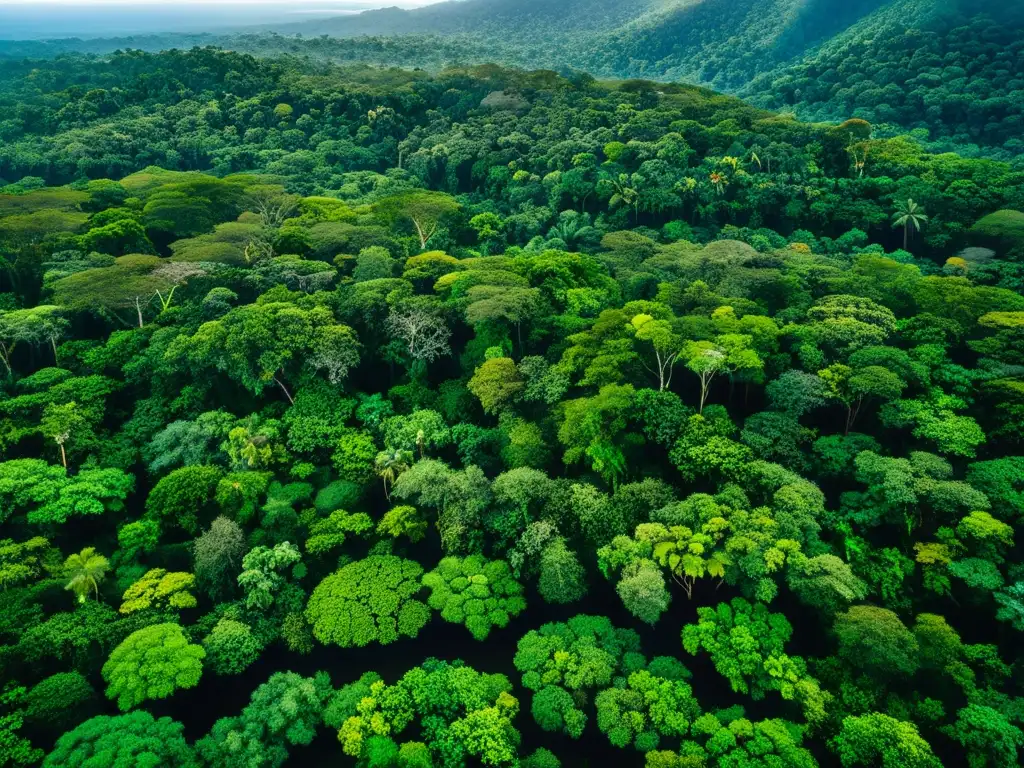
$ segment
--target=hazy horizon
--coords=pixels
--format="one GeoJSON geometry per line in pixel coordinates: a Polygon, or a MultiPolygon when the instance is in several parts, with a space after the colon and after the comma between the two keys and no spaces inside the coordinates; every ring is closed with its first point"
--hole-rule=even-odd
{"type": "Polygon", "coordinates": [[[388,7],[414,8],[432,4],[441,0],[178,0],[170,3],[166,0],[0,0],[0,39],[13,40],[49,39],[73,37],[88,38],[178,32],[201,32],[256,25],[306,21],[315,16],[331,17],[388,7]]]}

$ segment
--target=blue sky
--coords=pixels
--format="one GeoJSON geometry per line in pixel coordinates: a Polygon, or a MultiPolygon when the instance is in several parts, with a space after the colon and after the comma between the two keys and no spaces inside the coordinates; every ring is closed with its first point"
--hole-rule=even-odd
{"type": "Polygon", "coordinates": [[[336,16],[385,7],[415,8],[431,4],[439,0],[0,0],[0,39],[30,39],[76,37],[108,37],[165,32],[215,31],[227,27],[307,21],[312,18],[336,16]]]}

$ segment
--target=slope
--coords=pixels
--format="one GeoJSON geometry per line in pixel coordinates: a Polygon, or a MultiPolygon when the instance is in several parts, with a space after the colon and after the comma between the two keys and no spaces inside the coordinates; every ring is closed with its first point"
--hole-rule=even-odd
{"type": "Polygon", "coordinates": [[[920,137],[962,152],[974,147],[1007,158],[1024,153],[1021,130],[1024,125],[1024,5],[1005,3],[1001,0],[964,0],[941,3],[924,0],[895,0],[795,63],[775,69],[734,91],[767,108],[794,110],[807,119],[828,119],[838,115],[860,117],[873,123],[918,131],[920,137]]]}
{"type": "Polygon", "coordinates": [[[334,37],[417,35],[430,34],[446,35],[466,34],[507,39],[512,32],[517,36],[535,34],[547,36],[592,34],[615,30],[651,11],[690,0],[451,0],[438,4],[410,10],[391,8],[368,11],[357,15],[284,25],[277,24],[264,27],[285,34],[327,34],[334,37]]]}

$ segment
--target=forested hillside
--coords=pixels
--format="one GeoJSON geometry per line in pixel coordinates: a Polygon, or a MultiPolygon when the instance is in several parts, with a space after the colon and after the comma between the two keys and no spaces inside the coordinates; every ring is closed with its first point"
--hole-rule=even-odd
{"type": "Polygon", "coordinates": [[[633,0],[626,2],[569,0],[463,0],[410,11],[390,9],[331,19],[225,36],[169,35],[106,40],[0,43],[0,55],[40,57],[71,51],[105,53],[125,47],[156,51],[211,43],[259,55],[285,53],[322,60],[425,67],[435,72],[451,64],[498,62],[567,73],[573,68],[608,77],[640,77],[705,85],[750,99],[753,103],[777,110],[792,110],[804,120],[840,121],[852,116],[864,118],[891,135],[913,130],[936,151],[949,150],[1013,161],[1020,157],[1024,93],[1024,6],[999,0],[855,0],[839,3],[833,0],[633,0]]]}
{"type": "Polygon", "coordinates": [[[490,768],[598,767],[693,768],[1013,768],[1024,749],[1024,571],[1019,540],[1024,511],[1024,174],[1003,161],[930,154],[908,137],[875,137],[868,121],[809,125],[697,87],[478,66],[426,73],[202,50],[0,61],[0,756],[0,766],[490,768]]]}
{"type": "Polygon", "coordinates": [[[985,152],[1006,158],[1018,157],[1024,147],[1021,133],[1024,115],[1024,5],[1012,3],[991,4],[974,0],[961,1],[959,11],[925,0],[911,0],[893,4],[834,39],[799,62],[753,80],[749,86],[738,90],[756,103],[776,109],[792,108],[807,119],[834,119],[836,115],[854,115],[878,124],[890,124],[893,130],[914,129],[935,143],[936,151],[985,152]],[[920,18],[926,23],[907,23],[920,18]]]}

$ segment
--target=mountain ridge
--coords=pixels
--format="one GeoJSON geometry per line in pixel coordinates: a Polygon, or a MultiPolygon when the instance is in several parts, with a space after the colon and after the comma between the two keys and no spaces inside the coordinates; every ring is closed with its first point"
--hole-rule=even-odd
{"type": "Polygon", "coordinates": [[[833,122],[859,116],[877,126],[882,135],[912,132],[939,152],[947,149],[1017,161],[1024,150],[1020,134],[1024,124],[1024,3],[1014,8],[997,0],[790,0],[452,0],[416,9],[385,8],[332,19],[255,28],[233,35],[177,35],[24,45],[0,43],[0,56],[47,56],[70,50],[100,53],[128,46],[150,50],[211,44],[243,52],[287,54],[344,63],[357,62],[438,70],[452,64],[499,63],[529,69],[588,72],[596,77],[688,82],[722,91],[775,111],[792,111],[804,119],[833,122]]]}

